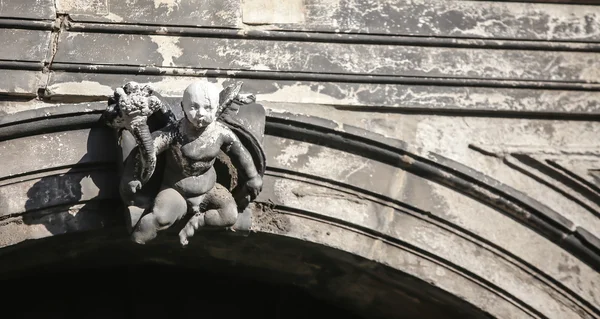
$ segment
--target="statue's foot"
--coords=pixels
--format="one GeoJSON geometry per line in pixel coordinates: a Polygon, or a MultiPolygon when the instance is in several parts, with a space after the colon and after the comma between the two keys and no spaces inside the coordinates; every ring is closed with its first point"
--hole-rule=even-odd
{"type": "Polygon", "coordinates": [[[188,238],[184,233],[183,235],[183,231],[181,231],[179,235],[181,245],[184,247],[188,245],[189,241],[188,242],[188,238]]]}
{"type": "Polygon", "coordinates": [[[146,244],[149,241],[155,238],[157,236],[156,235],[141,233],[143,232],[133,232],[130,238],[134,243],[142,245],[146,244]]]}
{"type": "Polygon", "coordinates": [[[186,246],[188,243],[188,239],[194,235],[196,230],[200,227],[204,225],[204,213],[195,213],[190,219],[184,227],[179,234],[180,242],[182,246],[186,246]]]}
{"type": "MultiPolygon", "coordinates": [[[[157,230],[152,219],[143,217],[140,221],[131,234],[130,237],[132,241],[138,244],[145,244],[153,239],[157,237],[157,230]]],[[[149,214],[145,216],[150,216],[149,214]]]]}

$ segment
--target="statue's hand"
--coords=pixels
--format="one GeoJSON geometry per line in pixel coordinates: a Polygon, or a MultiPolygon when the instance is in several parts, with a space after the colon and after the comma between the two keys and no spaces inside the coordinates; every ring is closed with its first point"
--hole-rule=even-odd
{"type": "Polygon", "coordinates": [[[255,199],[258,196],[262,189],[263,183],[262,178],[258,175],[246,182],[246,188],[251,196],[251,200],[255,199]]]}
{"type": "Polygon", "coordinates": [[[128,183],[129,190],[131,194],[135,194],[136,192],[142,188],[142,183],[138,180],[133,180],[128,183]]]}
{"type": "Polygon", "coordinates": [[[135,196],[134,196],[137,191],[141,189],[142,185],[142,183],[138,180],[133,180],[126,183],[121,183],[119,187],[122,198],[125,202],[128,202],[133,203],[135,200],[135,196]]]}

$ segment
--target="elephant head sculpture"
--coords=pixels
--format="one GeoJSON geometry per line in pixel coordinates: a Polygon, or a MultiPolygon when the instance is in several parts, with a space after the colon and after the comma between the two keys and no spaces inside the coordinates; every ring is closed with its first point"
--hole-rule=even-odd
{"type": "Polygon", "coordinates": [[[146,183],[152,175],[156,166],[156,154],[150,130],[147,124],[148,117],[163,107],[161,102],[158,97],[153,95],[153,91],[148,85],[141,85],[135,82],[129,82],[122,87],[116,89],[114,95],[109,101],[107,112],[105,112],[106,121],[110,126],[120,129],[125,129],[132,133],[139,147],[141,156],[140,161],[141,166],[135,170],[139,173],[137,177],[142,184],[146,183]]]}

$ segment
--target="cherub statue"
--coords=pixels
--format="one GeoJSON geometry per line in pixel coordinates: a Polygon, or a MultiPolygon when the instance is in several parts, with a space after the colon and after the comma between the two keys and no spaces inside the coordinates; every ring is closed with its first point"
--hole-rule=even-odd
{"type": "Polygon", "coordinates": [[[132,219],[131,228],[132,241],[143,244],[155,238],[158,232],[168,228],[190,214],[191,216],[179,234],[180,243],[185,246],[199,228],[216,229],[230,229],[238,219],[238,215],[250,201],[257,197],[262,188],[262,174],[265,168],[257,169],[256,160],[240,140],[239,136],[232,130],[232,126],[247,133],[240,121],[232,121],[240,105],[253,103],[256,99],[250,94],[240,94],[241,83],[237,83],[221,91],[214,85],[208,82],[197,81],[190,84],[184,91],[181,105],[184,116],[179,121],[148,85],[144,86],[131,82],[116,90],[105,116],[111,126],[129,132],[137,146],[132,148],[130,154],[123,154],[126,158],[120,185],[121,196],[127,206],[132,219]],[[237,194],[232,194],[230,190],[217,182],[217,174],[214,164],[222,153],[226,153],[237,171],[238,179],[237,194]],[[153,183],[158,184],[156,196],[138,196],[153,177],[157,164],[157,158],[164,153],[164,173],[153,183]],[[150,115],[159,111],[167,115],[167,124],[151,133],[147,122],[150,115]]]}

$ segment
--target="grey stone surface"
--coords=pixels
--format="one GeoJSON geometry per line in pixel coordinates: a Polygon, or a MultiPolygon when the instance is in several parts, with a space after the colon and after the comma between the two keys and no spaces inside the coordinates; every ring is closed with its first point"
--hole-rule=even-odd
{"type": "MultiPolygon", "coordinates": [[[[324,104],[350,108],[379,107],[391,108],[399,110],[409,110],[418,109],[440,111],[444,110],[505,112],[530,112],[576,114],[597,114],[600,109],[597,99],[600,93],[591,91],[546,90],[499,88],[464,87],[433,85],[386,84],[296,81],[244,79],[245,88],[255,93],[261,102],[275,104],[324,104]]],[[[55,72],[50,75],[46,96],[55,100],[81,98],[82,94],[94,99],[109,96],[112,88],[119,86],[125,81],[135,80],[141,83],[149,83],[161,94],[176,97],[189,81],[206,79],[201,77],[100,74],[88,73],[55,72]]],[[[220,85],[227,85],[233,82],[235,78],[224,77],[209,79],[220,85]]]]}
{"type": "MultiPolygon", "coordinates": [[[[495,252],[479,245],[475,238],[467,239],[448,228],[422,215],[403,212],[401,207],[378,205],[376,200],[364,194],[348,194],[349,190],[340,189],[330,184],[317,185],[298,182],[292,174],[289,178],[277,176],[273,183],[273,196],[269,197],[277,204],[300,210],[308,210],[314,215],[337,219],[358,226],[366,226],[381,233],[414,245],[436,256],[444,256],[444,259],[479,275],[483,278],[489,278],[490,283],[514,294],[514,298],[533,304],[537,304],[536,308],[547,310],[547,314],[560,313],[560,317],[573,317],[577,315],[571,312],[576,306],[567,299],[559,301],[545,290],[545,283],[539,283],[529,274],[520,270],[507,260],[499,260],[495,252]],[[478,256],[474,259],[464,258],[465,254],[478,256]]],[[[439,207],[449,200],[453,200],[448,195],[436,196],[432,189],[425,189],[419,186],[420,178],[413,176],[397,189],[408,195],[402,201],[432,212],[445,214],[451,211],[449,207],[439,207]]],[[[343,167],[347,162],[340,159],[336,164],[343,167]]]]}
{"type": "Polygon", "coordinates": [[[46,61],[47,55],[50,49],[51,31],[1,28],[0,31],[0,54],[3,60],[25,61],[42,62],[46,61]]]}
{"type": "Polygon", "coordinates": [[[28,241],[50,237],[58,235],[79,232],[92,231],[112,225],[119,225],[122,221],[122,215],[117,213],[114,201],[110,200],[103,201],[100,200],[79,204],[60,206],[34,211],[24,215],[11,216],[0,221],[0,247],[2,248],[11,246],[28,241]]]}
{"type": "Polygon", "coordinates": [[[375,193],[394,198],[398,191],[396,187],[401,182],[404,172],[398,168],[357,155],[309,143],[267,136],[265,140],[265,145],[269,166],[280,169],[285,169],[337,182],[368,189],[375,193]]]}
{"type": "Polygon", "coordinates": [[[144,24],[178,25],[201,26],[234,27],[238,24],[240,12],[240,0],[234,0],[156,0],[135,0],[131,1],[105,0],[95,1],[57,0],[57,12],[69,14],[76,21],[106,22],[119,23],[144,24]]]}
{"type": "MultiPolygon", "coordinates": [[[[593,41],[600,39],[600,25],[598,21],[600,10],[595,6],[574,5],[566,7],[559,4],[529,3],[510,3],[499,1],[447,1],[425,0],[368,1],[352,0],[333,1],[325,0],[310,0],[303,3],[303,21],[292,23],[275,23],[275,28],[302,30],[313,30],[333,32],[355,32],[381,34],[479,38],[506,38],[548,40],[593,41]]],[[[249,8],[253,10],[261,10],[258,8],[249,8]]]]}
{"type": "Polygon", "coordinates": [[[338,249],[344,250],[348,249],[353,254],[371,259],[394,268],[398,268],[409,274],[430,282],[443,289],[468,300],[488,313],[501,318],[530,318],[527,312],[504,300],[493,292],[475,288],[473,281],[461,276],[456,276],[454,272],[446,271],[445,267],[425,258],[418,253],[380,239],[353,232],[349,232],[340,227],[328,227],[317,221],[296,216],[289,216],[290,222],[293,226],[283,235],[323,244],[338,249]]]}
{"type": "Polygon", "coordinates": [[[43,19],[54,20],[56,16],[55,11],[55,0],[20,0],[16,1],[2,1],[0,4],[0,17],[5,18],[16,18],[39,19],[43,19]]]}
{"type": "Polygon", "coordinates": [[[319,73],[326,69],[328,73],[436,77],[553,81],[564,81],[597,83],[600,60],[597,54],[584,52],[519,51],[454,48],[326,43],[294,42],[184,37],[153,35],[114,34],[63,32],[60,36],[60,43],[54,62],[128,65],[141,66],[189,67],[209,69],[270,71],[285,72],[308,72],[319,73]]]}
{"type": "MultiPolygon", "coordinates": [[[[573,5],[567,10],[559,4],[529,3],[508,3],[488,1],[463,1],[441,2],[433,0],[406,1],[400,0],[387,2],[350,0],[334,1],[325,0],[289,1],[275,5],[273,1],[267,0],[187,1],[160,1],[140,0],[125,2],[113,0],[103,0],[92,3],[70,0],[57,1],[58,13],[69,13],[76,21],[97,21],[119,23],[144,23],[170,25],[211,26],[247,28],[248,25],[266,25],[272,29],[324,31],[329,32],[355,32],[379,34],[453,37],[583,41],[599,40],[600,29],[597,6],[573,5]]],[[[16,5],[6,7],[17,12],[16,5]]]]}
{"type": "Polygon", "coordinates": [[[117,191],[114,186],[117,179],[115,173],[109,170],[97,170],[95,171],[78,171],[57,175],[49,175],[44,177],[3,186],[0,191],[0,205],[1,211],[0,216],[4,217],[23,213],[49,207],[63,205],[74,205],[91,200],[110,199],[117,197],[117,191]]]}
{"type": "MultiPolygon", "coordinates": [[[[48,77],[40,71],[12,70],[0,69],[0,94],[35,97],[39,88],[45,86],[48,77]]],[[[7,112],[8,110],[4,106],[0,106],[0,112],[7,112]]]]}
{"type": "Polygon", "coordinates": [[[5,161],[12,163],[18,163],[18,165],[3,165],[0,169],[0,180],[24,175],[40,170],[52,169],[62,167],[70,167],[78,165],[101,164],[114,163],[117,158],[117,148],[98,148],[97,145],[108,145],[114,138],[108,129],[85,129],[66,132],[60,132],[26,137],[0,142],[0,153],[5,161]],[[24,161],[21,159],[29,159],[24,161]]]}

